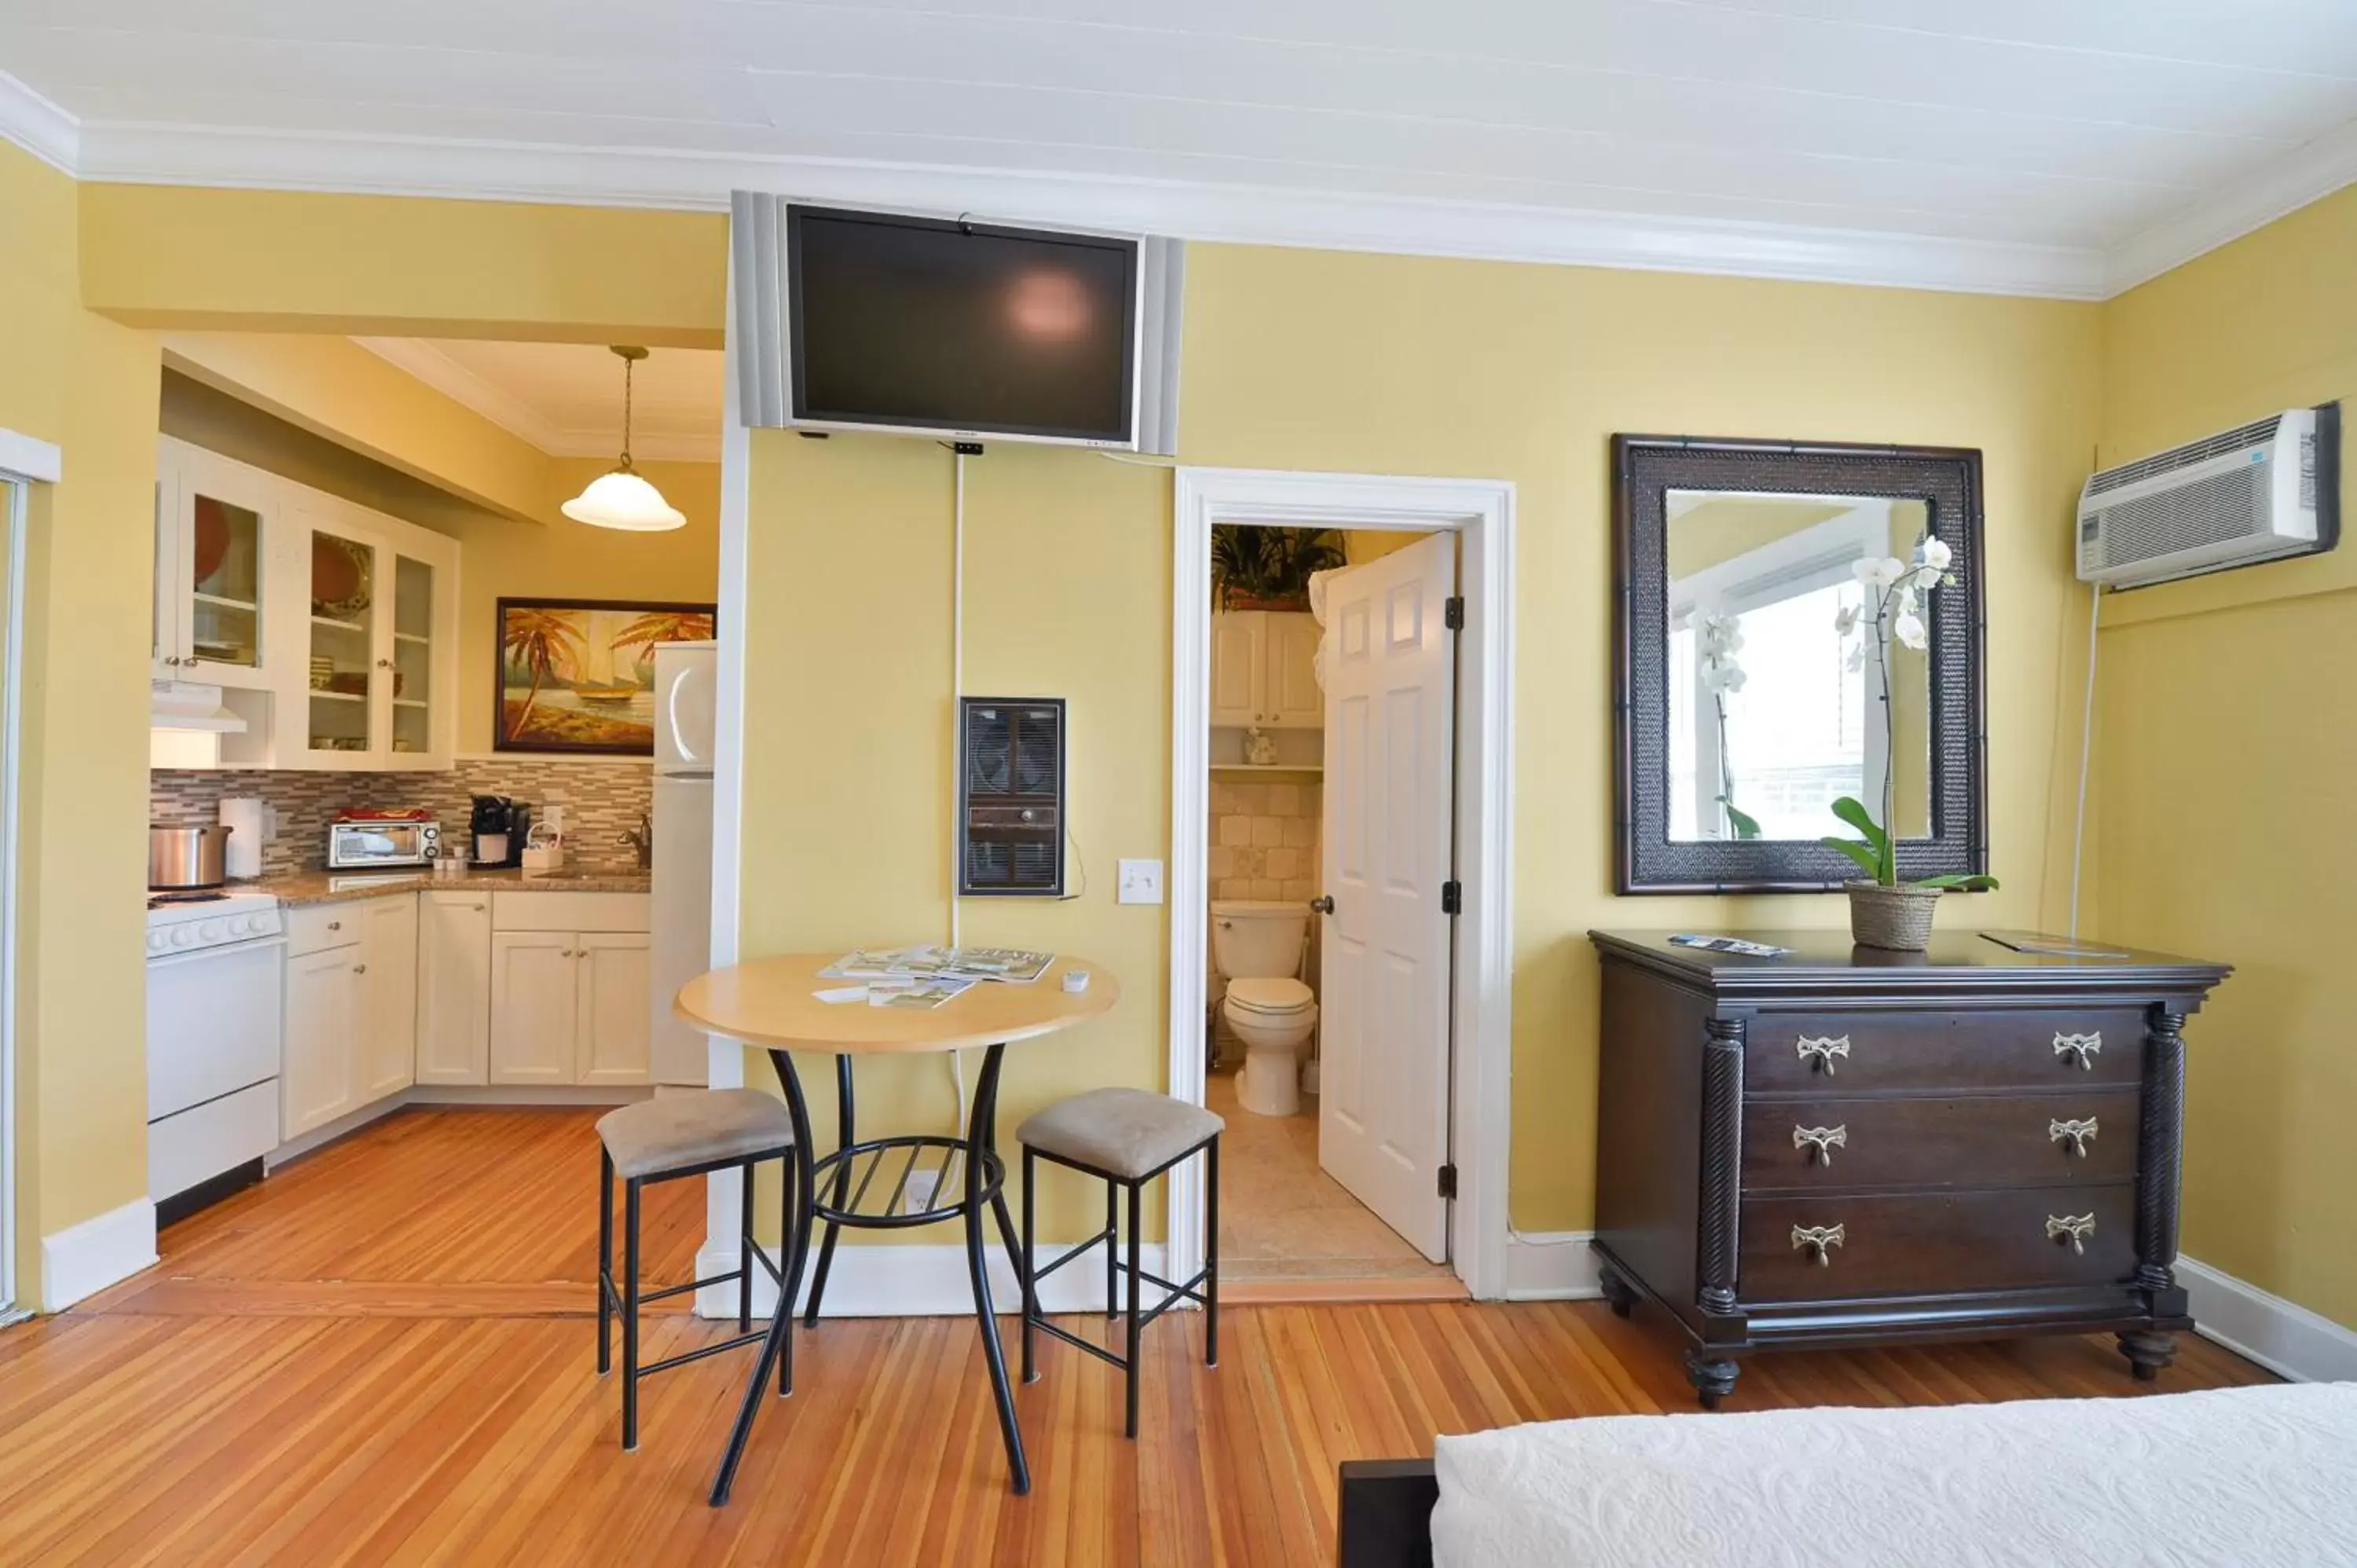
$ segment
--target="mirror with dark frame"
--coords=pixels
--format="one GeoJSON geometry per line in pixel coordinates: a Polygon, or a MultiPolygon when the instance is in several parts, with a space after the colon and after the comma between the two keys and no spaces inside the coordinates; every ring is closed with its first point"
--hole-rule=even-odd
{"type": "Polygon", "coordinates": [[[1619,566],[1619,887],[1621,892],[1814,891],[1837,887],[1858,872],[1824,837],[1857,837],[1834,812],[1835,801],[1852,798],[1894,832],[1902,878],[1986,870],[1980,594],[1980,454],[1964,449],[1819,445],[1621,435],[1613,439],[1619,566]]]}

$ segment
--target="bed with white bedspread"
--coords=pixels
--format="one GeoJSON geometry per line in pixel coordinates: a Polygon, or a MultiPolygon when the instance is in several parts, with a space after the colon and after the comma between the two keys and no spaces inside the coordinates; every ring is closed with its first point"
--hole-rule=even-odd
{"type": "Polygon", "coordinates": [[[1430,1515],[1431,1561],[1440,1568],[2113,1568],[2129,1565],[2357,1566],[2357,1384],[2307,1384],[2120,1399],[2056,1400],[1922,1409],[1821,1408],[1742,1413],[1587,1418],[1438,1439],[1434,1465],[1439,1498],[1430,1515]]]}

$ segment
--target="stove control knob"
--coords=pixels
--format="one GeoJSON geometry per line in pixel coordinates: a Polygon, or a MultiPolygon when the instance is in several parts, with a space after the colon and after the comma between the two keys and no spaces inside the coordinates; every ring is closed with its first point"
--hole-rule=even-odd
{"type": "Polygon", "coordinates": [[[183,948],[192,945],[196,939],[196,932],[189,926],[182,925],[174,927],[170,933],[170,943],[177,948],[183,948]]]}
{"type": "Polygon", "coordinates": [[[228,924],[231,936],[242,937],[253,934],[255,923],[253,918],[248,916],[241,916],[232,918],[228,924]]]}
{"type": "Polygon", "coordinates": [[[199,924],[196,929],[197,937],[204,942],[212,943],[224,940],[226,933],[223,921],[209,920],[199,924]]]}

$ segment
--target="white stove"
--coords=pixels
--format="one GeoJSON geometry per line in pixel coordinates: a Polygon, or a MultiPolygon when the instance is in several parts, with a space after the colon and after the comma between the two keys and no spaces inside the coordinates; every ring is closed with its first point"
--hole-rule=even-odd
{"type": "Polygon", "coordinates": [[[175,895],[152,897],[146,917],[149,1190],[166,1223],[262,1176],[262,1159],[278,1143],[285,925],[278,901],[265,894],[238,893],[202,897],[175,895]]]}

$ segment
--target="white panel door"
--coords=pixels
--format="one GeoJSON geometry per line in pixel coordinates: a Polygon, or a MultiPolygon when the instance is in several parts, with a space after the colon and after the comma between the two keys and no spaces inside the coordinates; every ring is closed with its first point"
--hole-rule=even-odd
{"type": "Polygon", "coordinates": [[[1444,618],[1455,581],[1455,536],[1442,533],[1328,580],[1328,624],[1334,633],[1327,672],[1322,890],[1334,902],[1321,940],[1319,1159],[1326,1171],[1430,1259],[1442,1262],[1448,1250],[1448,1208],[1437,1192],[1440,1167],[1448,1159],[1451,931],[1441,892],[1451,873],[1455,639],[1444,618]]]}
{"type": "Polygon", "coordinates": [[[1265,612],[1216,613],[1211,618],[1209,722],[1211,726],[1235,727],[1263,724],[1267,711],[1265,700],[1267,616],[1265,612]]]}
{"type": "Polygon", "coordinates": [[[502,1085],[569,1084],[575,1082],[578,979],[576,972],[577,938],[571,932],[498,932],[491,937],[490,1083],[502,1085]]]}
{"type": "Polygon", "coordinates": [[[649,995],[651,982],[651,937],[641,933],[586,933],[577,938],[576,966],[578,974],[576,1081],[583,1084],[637,1085],[651,1081],[649,995]]]}
{"type": "Polygon", "coordinates": [[[1268,722],[1278,728],[1319,728],[1324,723],[1323,693],[1317,682],[1315,657],[1321,632],[1316,618],[1308,614],[1274,613],[1267,617],[1265,703],[1268,722]]]}
{"type": "Polygon", "coordinates": [[[363,947],[354,942],[288,960],[285,968],[285,1055],[282,1076],[282,1138],[290,1139],[329,1122],[359,1105],[363,947]]]}
{"type": "Polygon", "coordinates": [[[490,999],[490,920],[489,894],[438,891],[423,894],[420,911],[418,1015],[415,1045],[415,1081],[421,1084],[483,1085],[489,1082],[490,999]]]}

